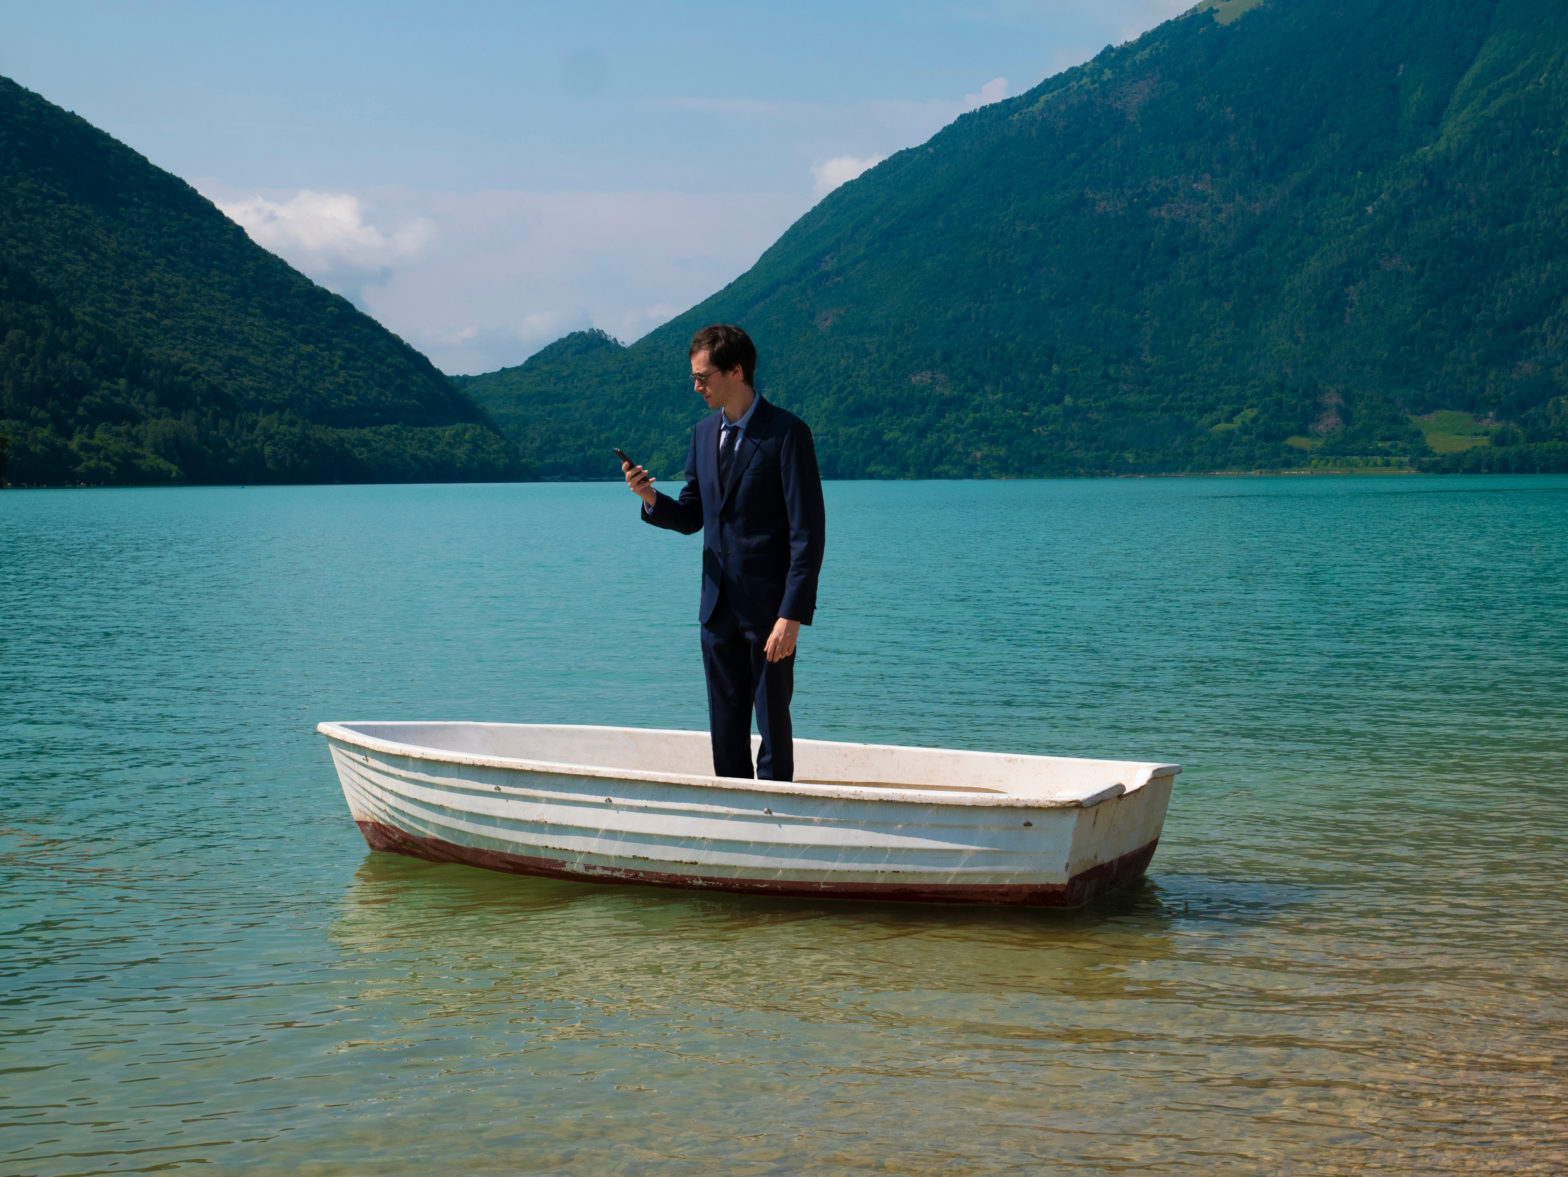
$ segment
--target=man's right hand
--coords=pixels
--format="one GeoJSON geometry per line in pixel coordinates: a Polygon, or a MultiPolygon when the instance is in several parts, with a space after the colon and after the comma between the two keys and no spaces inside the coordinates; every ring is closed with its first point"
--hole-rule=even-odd
{"type": "Polygon", "coordinates": [[[655,505],[657,494],[652,485],[655,480],[648,473],[644,467],[622,462],[623,474],[630,489],[641,497],[646,505],[650,508],[655,505]]]}

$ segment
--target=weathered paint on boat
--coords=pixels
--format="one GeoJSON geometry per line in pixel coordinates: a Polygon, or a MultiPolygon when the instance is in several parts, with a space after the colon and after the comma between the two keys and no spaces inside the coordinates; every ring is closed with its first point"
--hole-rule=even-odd
{"type": "Polygon", "coordinates": [[[499,724],[350,722],[321,723],[352,815],[371,848],[528,875],[795,896],[1071,906],[1143,874],[1155,850],[1178,765],[1017,755],[803,740],[794,742],[798,781],[789,783],[713,777],[708,733],[628,728],[499,724]]]}

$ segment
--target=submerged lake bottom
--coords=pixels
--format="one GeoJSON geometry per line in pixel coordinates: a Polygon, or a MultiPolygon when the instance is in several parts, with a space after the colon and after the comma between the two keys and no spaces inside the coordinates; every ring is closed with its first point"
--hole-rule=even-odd
{"type": "Polygon", "coordinates": [[[429,1171],[647,1174],[1555,1173],[1568,1168],[1568,901],[1561,882],[1568,725],[1568,477],[829,483],[829,537],[816,624],[801,633],[795,716],[802,737],[1182,763],[1161,842],[1144,880],[1075,911],[773,899],[524,878],[370,851],[351,822],[316,723],[323,719],[454,719],[704,728],[706,720],[696,626],[698,544],[641,526],[624,487],[531,485],[18,492],[0,495],[0,818],[1,1172],[21,1174],[429,1171]]]}

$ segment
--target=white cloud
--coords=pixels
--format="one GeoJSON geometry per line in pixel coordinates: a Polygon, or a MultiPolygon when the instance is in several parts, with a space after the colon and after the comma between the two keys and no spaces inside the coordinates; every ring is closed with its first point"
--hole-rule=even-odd
{"type": "Polygon", "coordinates": [[[410,188],[380,188],[348,193],[276,190],[238,194],[216,181],[201,181],[199,187],[257,240],[314,279],[347,298],[430,357],[444,372],[478,373],[516,364],[567,332],[596,326],[629,343],[715,292],[742,273],[806,208],[804,194],[633,192],[537,192],[498,190],[462,193],[410,188]]]}
{"type": "Polygon", "coordinates": [[[813,164],[811,169],[814,178],[813,195],[817,198],[821,198],[839,186],[857,177],[865,171],[881,162],[885,157],[880,155],[861,158],[849,155],[843,155],[813,164]]]}
{"type": "Polygon", "coordinates": [[[1008,96],[1009,83],[1006,77],[997,77],[985,83],[977,94],[969,94],[965,96],[964,102],[966,110],[970,110],[1002,100],[1008,96]]]}
{"type": "Polygon", "coordinates": [[[367,222],[367,205],[355,194],[304,189],[280,200],[256,193],[245,197],[214,200],[223,212],[242,227],[255,242],[287,259],[311,276],[364,282],[384,274],[389,267],[418,255],[433,239],[433,226],[423,218],[408,219],[388,231],[367,222]]]}

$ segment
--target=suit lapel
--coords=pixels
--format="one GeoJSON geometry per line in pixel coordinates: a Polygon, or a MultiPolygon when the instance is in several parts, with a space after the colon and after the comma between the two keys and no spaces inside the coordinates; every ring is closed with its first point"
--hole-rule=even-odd
{"type": "Polygon", "coordinates": [[[704,497],[704,501],[722,502],[723,490],[719,485],[717,466],[717,436],[719,432],[718,418],[722,414],[715,412],[698,424],[696,440],[699,487],[704,497]]]}
{"type": "Polygon", "coordinates": [[[757,439],[765,421],[765,416],[768,406],[758,393],[756,406],[748,426],[742,434],[733,462],[728,485],[725,489],[720,504],[726,503],[738,485],[745,470],[759,446],[757,439]]]}

